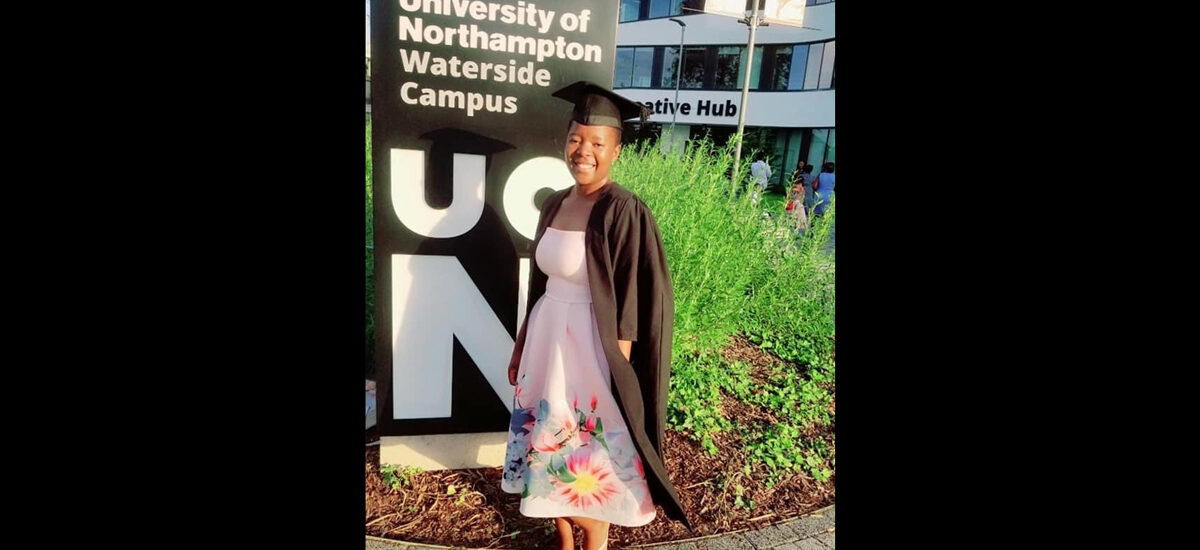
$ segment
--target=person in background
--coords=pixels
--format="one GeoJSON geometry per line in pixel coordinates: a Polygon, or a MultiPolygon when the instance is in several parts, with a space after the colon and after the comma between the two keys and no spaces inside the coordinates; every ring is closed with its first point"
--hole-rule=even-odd
{"type": "Polygon", "coordinates": [[[771,170],[770,166],[763,157],[760,156],[758,160],[751,165],[751,174],[756,182],[764,189],[768,187],[771,170]]]}
{"type": "Polygon", "coordinates": [[[835,166],[833,162],[825,162],[822,167],[822,171],[813,183],[816,205],[814,209],[814,215],[818,216],[823,215],[833,197],[835,184],[834,170],[835,166]]]}
{"type": "Polygon", "coordinates": [[[805,191],[804,196],[803,204],[806,209],[806,213],[813,210],[815,192],[808,192],[813,186],[816,180],[816,176],[813,172],[813,165],[809,164],[805,164],[802,168],[801,172],[798,177],[797,182],[803,185],[805,191]]]}
{"type": "Polygon", "coordinates": [[[808,221],[806,209],[804,203],[806,194],[804,185],[801,181],[797,181],[793,186],[789,194],[788,201],[785,208],[792,217],[794,221],[794,231],[802,233],[808,229],[808,221]]]}

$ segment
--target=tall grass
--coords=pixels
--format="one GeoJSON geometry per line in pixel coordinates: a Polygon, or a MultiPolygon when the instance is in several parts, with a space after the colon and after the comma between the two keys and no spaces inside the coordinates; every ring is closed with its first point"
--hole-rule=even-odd
{"type": "Polygon", "coordinates": [[[835,262],[828,245],[835,212],[832,206],[824,216],[812,220],[809,230],[798,235],[781,201],[764,199],[757,206],[750,201],[748,163],[741,165],[738,179],[745,186],[735,194],[727,174],[732,167],[734,142],[720,148],[703,139],[691,142],[682,154],[663,154],[657,143],[645,142],[625,149],[613,169],[614,178],[646,200],[659,224],[672,276],[676,307],[671,390],[668,406],[669,424],[715,453],[714,434],[736,428],[745,436],[747,456],[773,470],[806,468],[817,480],[829,478],[833,458],[822,440],[804,440],[799,434],[810,433],[814,424],[828,424],[832,419],[829,410],[834,369],[835,262]],[[720,358],[720,351],[739,331],[780,359],[770,384],[752,382],[746,365],[729,365],[720,358]],[[723,394],[773,411],[781,421],[770,426],[747,424],[724,416],[719,404],[723,394]]]}
{"type": "Polygon", "coordinates": [[[645,142],[625,149],[613,167],[614,179],[637,193],[647,204],[658,222],[666,250],[675,296],[675,340],[673,349],[681,355],[719,348],[735,330],[749,298],[747,291],[767,257],[771,243],[763,238],[762,214],[750,202],[746,193],[735,199],[726,173],[731,169],[733,158],[727,149],[717,149],[709,141],[693,141],[683,154],[661,154],[655,142],[645,142]]]}
{"type": "MultiPolygon", "coordinates": [[[[675,349],[678,356],[717,350],[739,329],[753,335],[821,341],[833,337],[834,289],[834,259],[827,249],[835,209],[812,221],[810,229],[799,236],[790,228],[790,218],[783,210],[781,201],[762,200],[762,207],[752,204],[746,191],[735,197],[727,176],[733,161],[732,143],[721,149],[704,140],[691,142],[683,154],[662,154],[657,143],[647,142],[625,148],[613,169],[613,178],[634,191],[647,203],[659,223],[675,290],[675,349]]],[[[748,182],[748,168],[743,162],[740,181],[748,182]]]]}

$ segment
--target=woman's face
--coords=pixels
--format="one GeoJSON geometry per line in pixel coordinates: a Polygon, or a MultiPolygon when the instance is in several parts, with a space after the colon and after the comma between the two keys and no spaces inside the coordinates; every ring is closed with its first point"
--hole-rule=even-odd
{"type": "Polygon", "coordinates": [[[582,125],[572,121],[569,127],[564,153],[569,171],[577,183],[583,185],[603,183],[607,181],[611,165],[620,154],[620,131],[611,127],[582,125]]]}

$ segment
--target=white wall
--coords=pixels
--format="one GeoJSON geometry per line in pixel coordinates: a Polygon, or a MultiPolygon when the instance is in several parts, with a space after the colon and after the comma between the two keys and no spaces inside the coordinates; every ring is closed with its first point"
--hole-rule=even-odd
{"type": "MultiPolygon", "coordinates": [[[[804,26],[819,29],[815,30],[781,25],[760,26],[756,34],[756,44],[810,42],[835,38],[834,19],[836,1],[832,3],[806,7],[804,26]]],[[[684,44],[718,45],[727,44],[746,45],[748,38],[748,27],[731,17],[706,14],[676,16],[687,25],[684,38],[684,44]]],[[[677,45],[680,41],[680,26],[666,18],[622,23],[618,24],[617,45],[622,46],[677,45]]]]}
{"type": "MultiPolygon", "coordinates": [[[[746,126],[795,128],[800,127],[835,127],[835,89],[815,91],[803,91],[749,92],[747,101],[746,126]]],[[[740,103],[741,91],[732,91],[679,90],[679,103],[691,103],[691,115],[679,114],[676,120],[681,123],[737,126],[739,116],[697,116],[699,101],[703,100],[725,106],[727,101],[736,106],[740,103]]],[[[662,100],[674,101],[675,89],[617,89],[618,94],[635,101],[651,103],[662,100]]],[[[672,123],[672,115],[668,113],[652,115],[648,120],[652,122],[672,123]]]]}

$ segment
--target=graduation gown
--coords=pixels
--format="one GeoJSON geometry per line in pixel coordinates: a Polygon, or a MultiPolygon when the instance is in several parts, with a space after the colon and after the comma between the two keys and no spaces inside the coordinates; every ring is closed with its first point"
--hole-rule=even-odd
{"type": "MultiPolygon", "coordinates": [[[[668,517],[687,523],[678,493],[670,481],[661,457],[666,425],[666,407],[669,385],[674,308],[672,287],[659,229],[648,207],[640,198],[614,181],[602,189],[589,217],[585,233],[587,273],[596,323],[613,382],[613,393],[627,423],[630,435],[645,467],[646,477],[654,502],[662,506],[668,517]],[[617,344],[618,339],[633,341],[630,359],[626,361],[617,344]]],[[[551,195],[543,203],[532,250],[534,255],[547,227],[571,189],[567,188],[551,195]]],[[[545,291],[548,277],[532,261],[526,320],[545,291]]]]}

